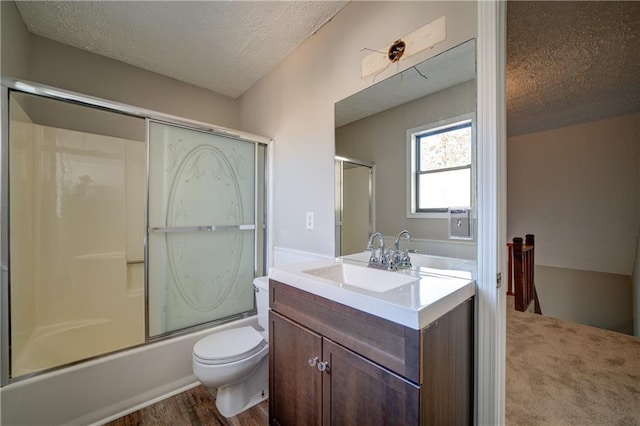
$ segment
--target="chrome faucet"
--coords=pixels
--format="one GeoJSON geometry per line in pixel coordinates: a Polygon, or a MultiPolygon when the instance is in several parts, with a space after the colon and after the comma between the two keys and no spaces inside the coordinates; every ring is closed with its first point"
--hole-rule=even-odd
{"type": "Polygon", "coordinates": [[[400,268],[410,268],[412,265],[408,254],[410,250],[401,251],[399,248],[399,241],[404,235],[408,242],[412,242],[410,233],[406,230],[402,230],[395,239],[393,251],[385,247],[383,235],[379,232],[373,233],[370,237],[367,246],[365,250],[372,252],[369,261],[368,266],[383,269],[391,271],[396,271],[400,268]],[[378,245],[379,253],[376,253],[376,248],[374,243],[377,239],[379,243],[378,245]]]}
{"type": "Polygon", "coordinates": [[[408,248],[404,252],[400,250],[399,245],[400,239],[404,236],[406,236],[407,242],[411,242],[411,236],[408,230],[402,230],[397,236],[394,243],[393,263],[394,263],[396,268],[406,268],[411,267],[411,260],[409,256],[409,252],[408,248]]]}
{"type": "Polygon", "coordinates": [[[379,247],[383,252],[384,250],[384,239],[381,233],[379,232],[375,232],[370,236],[366,249],[368,251],[372,251],[372,259],[375,255],[375,251],[374,242],[377,238],[379,241],[379,247]]]}
{"type": "Polygon", "coordinates": [[[397,236],[394,243],[394,247],[396,252],[399,252],[399,243],[400,239],[404,236],[406,236],[407,240],[407,242],[411,242],[411,236],[408,230],[402,230],[397,236]]]}
{"type": "Polygon", "coordinates": [[[374,232],[370,237],[366,249],[367,250],[372,252],[369,261],[369,266],[380,268],[386,268],[389,263],[389,258],[386,247],[385,248],[383,235],[379,232],[374,232]],[[374,245],[375,240],[379,240],[379,253],[380,254],[376,255],[376,249],[374,245]]]}

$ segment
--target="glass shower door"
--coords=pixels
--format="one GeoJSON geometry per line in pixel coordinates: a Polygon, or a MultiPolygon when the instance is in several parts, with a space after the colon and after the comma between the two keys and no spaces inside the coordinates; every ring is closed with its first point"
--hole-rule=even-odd
{"type": "Polygon", "coordinates": [[[252,282],[255,270],[256,210],[256,144],[218,135],[150,121],[149,132],[148,279],[148,336],[154,337],[199,324],[235,316],[254,309],[254,294],[252,282]]]}
{"type": "Polygon", "coordinates": [[[336,256],[342,256],[362,252],[368,240],[374,229],[373,194],[373,164],[351,159],[336,156],[335,165],[335,218],[336,227],[335,238],[336,256]]]}

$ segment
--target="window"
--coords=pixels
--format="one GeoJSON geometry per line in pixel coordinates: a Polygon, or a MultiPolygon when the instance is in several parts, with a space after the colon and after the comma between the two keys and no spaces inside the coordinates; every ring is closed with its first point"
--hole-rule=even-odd
{"type": "Polygon", "coordinates": [[[431,213],[446,212],[449,207],[471,206],[472,192],[472,167],[473,137],[472,119],[466,116],[455,118],[444,123],[438,123],[407,131],[410,145],[410,152],[411,172],[409,177],[410,197],[409,216],[418,216],[431,213]]]}

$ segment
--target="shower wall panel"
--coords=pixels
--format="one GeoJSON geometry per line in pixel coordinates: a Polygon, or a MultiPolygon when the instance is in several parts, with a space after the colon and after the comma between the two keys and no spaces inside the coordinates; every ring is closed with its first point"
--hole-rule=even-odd
{"type": "Polygon", "coordinates": [[[128,260],[143,259],[143,247],[145,143],[16,121],[11,121],[10,182],[12,377],[110,352],[144,342],[143,275],[131,269],[141,265],[128,265],[128,260]]]}

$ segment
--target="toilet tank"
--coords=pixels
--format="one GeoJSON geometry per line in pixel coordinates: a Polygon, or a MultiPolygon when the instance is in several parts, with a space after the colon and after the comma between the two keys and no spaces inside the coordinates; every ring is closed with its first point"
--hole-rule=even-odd
{"type": "Polygon", "coordinates": [[[266,331],[265,335],[268,336],[269,318],[268,309],[269,311],[269,291],[268,276],[254,278],[253,282],[256,289],[256,305],[257,309],[258,321],[259,325],[266,331]]]}

